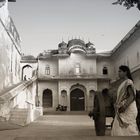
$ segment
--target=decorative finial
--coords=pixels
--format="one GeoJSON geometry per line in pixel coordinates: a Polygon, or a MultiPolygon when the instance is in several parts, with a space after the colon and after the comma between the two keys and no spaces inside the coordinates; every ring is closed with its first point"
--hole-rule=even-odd
{"type": "Polygon", "coordinates": [[[80,35],[79,38],[80,40],[80,35]]]}
{"type": "Polygon", "coordinates": [[[88,42],[90,42],[90,38],[88,38],[88,42]]]}

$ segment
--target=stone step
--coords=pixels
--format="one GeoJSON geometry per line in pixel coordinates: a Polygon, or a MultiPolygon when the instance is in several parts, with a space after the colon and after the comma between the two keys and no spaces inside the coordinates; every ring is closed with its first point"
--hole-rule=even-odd
{"type": "Polygon", "coordinates": [[[11,116],[10,121],[15,120],[20,120],[18,121],[22,120],[26,120],[27,116],[26,118],[24,117],[25,118],[21,117],[12,117],[11,116]]]}
{"type": "Polygon", "coordinates": [[[28,113],[29,112],[13,112],[15,113],[12,112],[10,117],[13,118],[23,118],[27,117],[28,113]]]}
{"type": "Polygon", "coordinates": [[[11,112],[28,112],[28,109],[14,108],[16,109],[12,109],[11,112]]]}
{"type": "Polygon", "coordinates": [[[10,120],[9,122],[13,124],[20,125],[18,126],[23,126],[27,125],[27,122],[22,120],[10,120]]]}
{"type": "Polygon", "coordinates": [[[22,112],[16,111],[18,112],[11,112],[11,116],[13,116],[16,115],[14,116],[18,115],[22,116],[23,115],[28,114],[28,112],[22,112]]]}
{"type": "Polygon", "coordinates": [[[11,113],[9,121],[11,123],[19,125],[24,126],[29,122],[27,122],[28,116],[28,110],[26,109],[17,109],[19,108],[12,110],[11,113]]]}

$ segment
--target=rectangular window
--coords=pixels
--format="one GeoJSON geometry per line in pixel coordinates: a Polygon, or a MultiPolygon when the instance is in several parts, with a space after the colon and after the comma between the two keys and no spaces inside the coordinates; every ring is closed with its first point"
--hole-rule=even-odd
{"type": "Polygon", "coordinates": [[[45,73],[46,75],[50,75],[50,68],[48,64],[45,69],[45,73]]]}
{"type": "Polygon", "coordinates": [[[80,64],[78,62],[75,66],[75,68],[76,74],[80,74],[80,64]]]}
{"type": "Polygon", "coordinates": [[[107,67],[103,67],[103,75],[107,75],[108,74],[108,70],[107,67]]]}

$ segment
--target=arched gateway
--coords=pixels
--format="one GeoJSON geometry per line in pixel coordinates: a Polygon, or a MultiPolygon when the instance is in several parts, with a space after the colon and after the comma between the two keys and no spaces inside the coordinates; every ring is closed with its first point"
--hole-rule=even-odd
{"type": "Polygon", "coordinates": [[[85,109],[85,87],[81,85],[77,84],[78,85],[75,85],[71,87],[70,98],[70,110],[73,111],[84,111],[85,109]]]}

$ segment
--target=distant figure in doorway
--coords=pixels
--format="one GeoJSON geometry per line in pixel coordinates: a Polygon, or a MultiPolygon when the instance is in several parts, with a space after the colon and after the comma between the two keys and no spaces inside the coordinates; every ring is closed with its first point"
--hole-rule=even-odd
{"type": "Polygon", "coordinates": [[[109,95],[109,92],[107,88],[106,88],[101,91],[103,92],[96,92],[96,94],[94,98],[94,107],[93,111],[89,113],[90,118],[92,115],[95,125],[95,129],[97,137],[98,136],[103,136],[105,135],[106,123],[106,117],[114,117],[113,101],[109,95]]]}
{"type": "Polygon", "coordinates": [[[27,79],[26,74],[24,77],[25,82],[27,79]]]}
{"type": "Polygon", "coordinates": [[[119,67],[118,75],[122,81],[122,82],[118,88],[117,95],[116,103],[115,104],[115,115],[114,122],[112,128],[111,135],[114,136],[133,136],[138,135],[138,128],[136,123],[137,111],[136,103],[135,98],[136,91],[135,90],[132,77],[130,71],[129,67],[124,65],[123,65],[119,67]]]}

